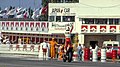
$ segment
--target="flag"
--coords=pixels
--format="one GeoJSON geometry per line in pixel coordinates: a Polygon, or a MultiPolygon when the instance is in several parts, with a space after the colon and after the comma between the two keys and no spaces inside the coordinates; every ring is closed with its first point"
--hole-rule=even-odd
{"type": "Polygon", "coordinates": [[[1,10],[0,13],[0,18],[7,18],[7,14],[6,16],[7,10],[1,10]]]}
{"type": "Polygon", "coordinates": [[[34,11],[32,17],[32,19],[35,19],[39,17],[39,8],[35,10],[34,11]]]}
{"type": "Polygon", "coordinates": [[[30,17],[29,14],[28,10],[26,10],[24,14],[23,14],[25,19],[30,17]]]}
{"type": "Polygon", "coordinates": [[[19,8],[18,6],[16,10],[17,13],[21,11],[22,9],[22,7],[19,8]]]}
{"type": "Polygon", "coordinates": [[[43,9],[43,7],[42,7],[39,12],[40,17],[43,9]]]}
{"type": "Polygon", "coordinates": [[[18,10],[16,15],[15,18],[24,18],[24,13],[26,12],[26,8],[22,9],[21,7],[20,9],[16,9],[18,10]]]}
{"type": "Polygon", "coordinates": [[[12,10],[8,11],[7,16],[8,14],[8,18],[14,18],[14,17],[16,14],[16,9],[10,9],[12,10]]]}
{"type": "Polygon", "coordinates": [[[7,10],[2,10],[1,9],[0,14],[7,13],[7,10]]]}
{"type": "Polygon", "coordinates": [[[16,11],[16,9],[10,9],[12,10],[8,11],[7,15],[15,15],[16,11]]]}
{"type": "Polygon", "coordinates": [[[22,14],[18,15],[16,15],[15,18],[23,18],[24,15],[22,14]]]}
{"type": "Polygon", "coordinates": [[[43,15],[47,14],[48,9],[48,5],[44,7],[43,6],[41,13],[43,15]]]}

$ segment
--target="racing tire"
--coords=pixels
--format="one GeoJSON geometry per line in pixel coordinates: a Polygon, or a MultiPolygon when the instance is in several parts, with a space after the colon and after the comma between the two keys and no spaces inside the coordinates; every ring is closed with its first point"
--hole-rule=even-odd
{"type": "Polygon", "coordinates": [[[66,62],[67,58],[66,59],[66,55],[63,55],[63,62],[66,62]]]}

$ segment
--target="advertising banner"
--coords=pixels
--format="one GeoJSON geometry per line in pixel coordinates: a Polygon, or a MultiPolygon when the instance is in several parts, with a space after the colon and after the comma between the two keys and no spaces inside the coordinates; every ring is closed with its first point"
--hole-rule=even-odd
{"type": "Polygon", "coordinates": [[[20,22],[20,27],[24,27],[24,22],[20,22]]]}
{"type": "Polygon", "coordinates": [[[9,27],[9,22],[6,22],[6,26],[9,27]]]}
{"type": "Polygon", "coordinates": [[[15,27],[17,32],[18,31],[20,27],[19,26],[19,22],[15,22],[15,27]]]}
{"type": "Polygon", "coordinates": [[[2,22],[2,30],[5,30],[5,22],[2,22]]]}
{"type": "Polygon", "coordinates": [[[11,22],[11,25],[9,26],[14,27],[14,22],[11,22]]]}
{"type": "Polygon", "coordinates": [[[110,26],[110,32],[116,32],[116,26],[110,26]]]}
{"type": "Polygon", "coordinates": [[[32,32],[34,28],[34,22],[30,22],[30,27],[32,32]]]}
{"type": "Polygon", "coordinates": [[[1,27],[2,31],[6,32],[4,31],[17,32],[18,30],[18,33],[23,32],[31,32],[32,33],[33,32],[34,33],[47,32],[49,31],[49,23],[47,22],[43,22],[33,21],[35,22],[31,21],[1,21],[1,27]]]}
{"type": "Polygon", "coordinates": [[[38,23],[37,21],[35,27],[37,28],[34,30],[39,31],[40,25],[39,21],[38,23]]]}
{"type": "Polygon", "coordinates": [[[90,32],[96,32],[97,30],[97,26],[90,26],[90,32]]]}
{"type": "Polygon", "coordinates": [[[106,26],[100,26],[100,32],[106,32],[106,26]]]}
{"type": "Polygon", "coordinates": [[[5,22],[2,22],[2,26],[4,27],[5,26],[5,22]]]}
{"type": "Polygon", "coordinates": [[[48,23],[50,24],[50,28],[49,26],[50,32],[55,33],[65,33],[66,31],[73,32],[74,28],[74,22],[58,22],[60,23],[53,22],[48,23]]]}
{"type": "Polygon", "coordinates": [[[34,27],[34,22],[30,22],[30,27],[34,27]]]}
{"type": "Polygon", "coordinates": [[[81,32],[88,32],[88,26],[86,25],[82,25],[81,28],[81,32]]]}
{"type": "Polygon", "coordinates": [[[13,29],[14,31],[14,22],[11,22],[10,26],[12,31],[13,29]]]}
{"type": "Polygon", "coordinates": [[[36,22],[36,27],[40,27],[40,23],[38,22],[36,22]]]}
{"type": "Polygon", "coordinates": [[[6,22],[6,30],[9,30],[9,22],[6,22]]]}
{"type": "Polygon", "coordinates": [[[20,28],[21,26],[20,30],[23,30],[24,26],[24,22],[20,22],[20,28]]]}

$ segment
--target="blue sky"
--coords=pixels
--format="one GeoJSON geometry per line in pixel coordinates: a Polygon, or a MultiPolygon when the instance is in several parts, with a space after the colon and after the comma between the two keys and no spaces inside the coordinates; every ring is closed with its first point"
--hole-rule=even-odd
{"type": "Polygon", "coordinates": [[[17,7],[21,6],[20,7],[28,8],[31,7],[33,10],[33,8],[37,8],[41,7],[41,1],[43,0],[0,0],[0,6],[3,10],[5,7],[13,6],[17,7]]]}

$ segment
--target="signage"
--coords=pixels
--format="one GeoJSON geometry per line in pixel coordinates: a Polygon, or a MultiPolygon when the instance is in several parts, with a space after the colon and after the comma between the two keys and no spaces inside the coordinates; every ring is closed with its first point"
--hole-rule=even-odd
{"type": "Polygon", "coordinates": [[[40,22],[36,21],[38,22],[34,21],[35,22],[31,21],[27,22],[29,21],[25,22],[27,21],[13,21],[15,22],[11,21],[1,21],[2,25],[2,30],[4,31],[8,31],[8,30],[12,32],[18,31],[18,32],[22,31],[20,32],[24,31],[35,32],[48,32],[49,28],[47,27],[49,27],[49,23],[47,22],[40,22]]]}
{"type": "Polygon", "coordinates": [[[36,24],[36,27],[40,27],[40,23],[38,21],[36,24]]]}
{"type": "Polygon", "coordinates": [[[24,27],[24,22],[21,22],[20,25],[22,27],[24,27]]]}
{"type": "Polygon", "coordinates": [[[61,32],[69,31],[69,32],[72,32],[73,29],[74,27],[74,22],[59,22],[59,23],[55,23],[54,21],[53,23],[52,22],[50,27],[51,31],[55,32],[54,31],[59,31],[60,32],[61,31],[61,32]],[[53,30],[55,30],[53,31],[53,30]]]}
{"type": "Polygon", "coordinates": [[[14,22],[11,22],[11,27],[14,27],[14,22]]]}
{"type": "Polygon", "coordinates": [[[2,26],[4,27],[5,26],[5,22],[2,22],[2,26]]]}
{"type": "Polygon", "coordinates": [[[70,12],[70,8],[52,8],[52,12],[50,13],[69,13],[70,12]]]}
{"type": "Polygon", "coordinates": [[[6,26],[8,27],[9,26],[9,22],[6,22],[6,26]]]}
{"type": "Polygon", "coordinates": [[[100,32],[106,32],[106,26],[100,26],[100,32]]]}
{"type": "Polygon", "coordinates": [[[97,30],[97,26],[90,26],[90,32],[96,32],[97,30]]]}
{"type": "Polygon", "coordinates": [[[81,32],[87,32],[88,30],[88,26],[86,25],[82,25],[81,28],[81,32]]]}
{"type": "Polygon", "coordinates": [[[116,26],[110,26],[110,32],[116,32],[116,26]]]}

